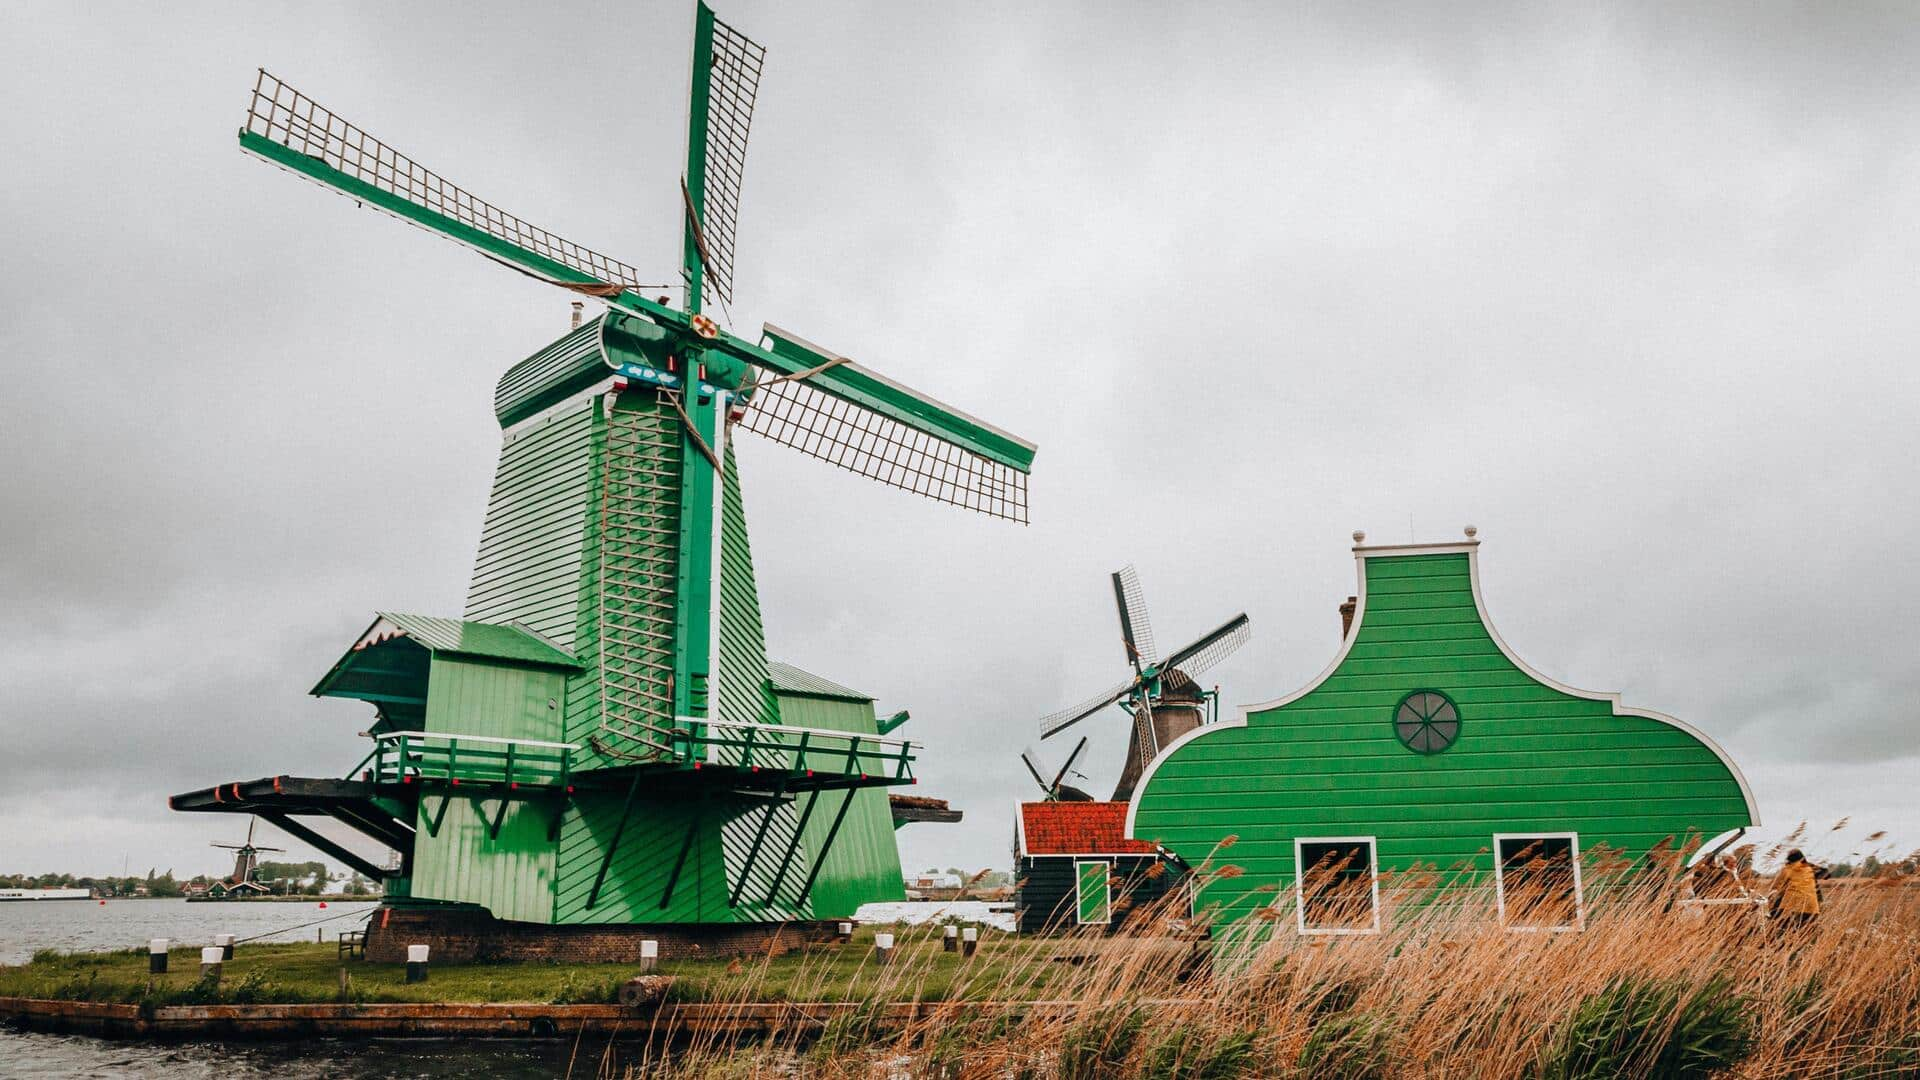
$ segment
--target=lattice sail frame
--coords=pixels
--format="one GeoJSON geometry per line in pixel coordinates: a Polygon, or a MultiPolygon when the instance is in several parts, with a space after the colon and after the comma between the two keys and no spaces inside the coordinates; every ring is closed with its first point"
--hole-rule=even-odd
{"type": "Polygon", "coordinates": [[[803,379],[777,380],[775,373],[759,371],[757,388],[739,424],[747,430],[818,459],[888,485],[953,505],[1023,524],[1028,521],[1027,474],[941,438],[907,426],[860,405],[815,388],[803,379]]]}
{"type": "Polygon", "coordinates": [[[641,290],[664,288],[664,284],[645,282],[635,267],[552,234],[465,191],[322,106],[267,71],[260,69],[246,117],[244,130],[300,154],[316,158],[332,168],[384,192],[454,220],[494,238],[525,249],[608,285],[641,290]]]}
{"type": "Polygon", "coordinates": [[[1135,568],[1130,563],[1115,574],[1116,598],[1123,630],[1123,638],[1130,637],[1128,643],[1136,654],[1128,659],[1142,666],[1156,664],[1160,659],[1144,596],[1144,591],[1135,568]]]}
{"type": "Polygon", "coordinates": [[[1109,690],[1070,707],[1056,711],[1042,718],[1039,725],[1042,739],[1048,738],[1062,730],[1118,702],[1129,695],[1134,689],[1138,680],[1130,679],[1109,690]]]}
{"type": "Polygon", "coordinates": [[[1169,657],[1163,665],[1163,669],[1176,669],[1193,679],[1217,664],[1245,644],[1250,638],[1250,621],[1245,614],[1241,614],[1207,635],[1169,657]]]}
{"type": "Polygon", "coordinates": [[[764,65],[765,49],[716,17],[713,21],[711,69],[707,105],[702,229],[708,282],[721,302],[731,304],[733,298],[735,241],[746,150],[758,85],[764,65]]]}

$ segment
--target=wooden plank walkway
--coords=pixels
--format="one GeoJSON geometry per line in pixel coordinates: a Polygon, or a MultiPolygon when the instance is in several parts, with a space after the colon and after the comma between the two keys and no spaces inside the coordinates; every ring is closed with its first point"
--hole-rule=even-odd
{"type": "MultiPolygon", "coordinates": [[[[834,1017],[863,1008],[858,1002],[774,1003],[684,1003],[653,1006],[449,1003],[328,1004],[167,1006],[144,1011],[137,1005],[10,997],[0,997],[0,1018],[29,1030],[76,1033],[118,1038],[283,1040],[316,1036],[541,1038],[586,1033],[672,1039],[699,1034],[738,1038],[761,1036],[775,1031],[812,1035],[834,1017]]],[[[1034,1019],[1064,1019],[1080,1014],[1086,1006],[1078,1001],[1027,1002],[898,1002],[880,1006],[876,1019],[882,1026],[895,1027],[917,1021],[970,1019],[1013,1011],[1034,1019]]],[[[1142,1000],[1143,1007],[1173,1007],[1200,1002],[1142,1000]]]]}

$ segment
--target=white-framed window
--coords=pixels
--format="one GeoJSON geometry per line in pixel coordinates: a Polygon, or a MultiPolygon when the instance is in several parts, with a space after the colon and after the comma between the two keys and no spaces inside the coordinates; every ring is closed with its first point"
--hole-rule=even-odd
{"type": "Polygon", "coordinates": [[[1082,925],[1103,925],[1111,922],[1111,864],[1104,860],[1075,861],[1075,923],[1082,925]]]}
{"type": "Polygon", "coordinates": [[[1297,837],[1294,846],[1297,889],[1296,920],[1299,931],[1304,934],[1376,934],[1380,925],[1377,845],[1372,836],[1348,836],[1344,837],[1297,837]]]}
{"type": "Polygon", "coordinates": [[[1557,932],[1584,929],[1584,906],[1578,833],[1572,832],[1536,832],[1493,835],[1499,917],[1509,930],[1557,932]]]}

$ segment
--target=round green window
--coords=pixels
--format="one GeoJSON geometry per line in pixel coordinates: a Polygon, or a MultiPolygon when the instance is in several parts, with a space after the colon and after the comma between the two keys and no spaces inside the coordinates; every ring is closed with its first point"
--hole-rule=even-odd
{"type": "Polygon", "coordinates": [[[1442,693],[1423,690],[1411,693],[1402,699],[1395,712],[1394,723],[1396,734],[1402,743],[1417,753],[1432,754],[1444,751],[1454,743],[1459,733],[1460,718],[1454,703],[1442,693]]]}

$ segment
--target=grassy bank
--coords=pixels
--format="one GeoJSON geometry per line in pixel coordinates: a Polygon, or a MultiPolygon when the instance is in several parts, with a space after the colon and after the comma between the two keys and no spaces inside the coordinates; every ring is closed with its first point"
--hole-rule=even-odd
{"type": "MultiPolygon", "coordinates": [[[[243,944],[216,987],[199,979],[199,946],[184,946],[171,951],[168,974],[150,977],[145,950],[80,954],[40,953],[27,965],[0,968],[0,995],[124,1003],[179,1004],[287,1004],[339,1002],[339,971],[344,965],[350,976],[348,1000],[362,1002],[507,1002],[573,1004],[616,1002],[619,985],[638,972],[634,964],[502,963],[433,965],[427,983],[406,984],[404,965],[340,960],[335,944],[243,944]]],[[[1010,972],[1040,971],[1050,977],[1021,983],[1023,994],[1038,993],[1078,961],[1105,948],[1139,948],[1115,942],[1024,939],[985,930],[980,951],[972,960],[943,951],[937,927],[898,928],[893,967],[873,963],[873,927],[862,927],[849,946],[817,945],[779,957],[754,960],[700,959],[663,961],[659,973],[674,976],[673,1001],[860,1001],[905,990],[903,972],[911,979],[910,1001],[981,995],[1007,983],[1010,972]]],[[[1185,948],[1173,942],[1160,949],[1185,948]]]]}

